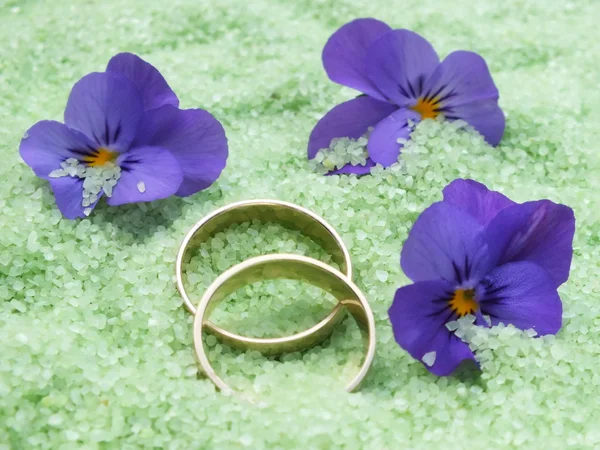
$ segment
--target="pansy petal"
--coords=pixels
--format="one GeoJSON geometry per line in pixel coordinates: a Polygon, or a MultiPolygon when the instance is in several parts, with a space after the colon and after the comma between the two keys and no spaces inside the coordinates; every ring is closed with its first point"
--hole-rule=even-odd
{"type": "Polygon", "coordinates": [[[527,261],[537,264],[547,271],[554,280],[556,288],[568,279],[573,251],[573,239],[575,228],[575,217],[572,209],[567,206],[554,203],[548,200],[540,200],[511,206],[502,210],[488,225],[485,232],[492,259],[497,260],[497,265],[520,261],[527,261]]]}
{"type": "Polygon", "coordinates": [[[461,119],[466,121],[478,131],[492,145],[496,145],[500,142],[505,126],[505,118],[498,105],[499,94],[485,61],[481,56],[473,52],[465,51],[456,51],[446,57],[427,82],[424,91],[424,98],[437,105],[441,112],[449,119],[461,119]]]}
{"type": "Polygon", "coordinates": [[[389,115],[377,124],[369,138],[368,147],[369,156],[373,159],[374,162],[386,167],[390,166],[398,162],[401,149],[405,144],[397,142],[400,139],[408,140],[415,124],[420,121],[420,115],[413,111],[408,109],[402,108],[389,115]]]}
{"type": "Polygon", "coordinates": [[[449,375],[465,360],[475,360],[474,355],[466,343],[462,341],[447,329],[445,324],[457,318],[447,305],[447,300],[453,295],[453,285],[446,281],[438,280],[420,282],[400,288],[396,292],[393,303],[389,310],[389,317],[397,343],[415,359],[422,361],[426,354],[435,352],[435,358],[433,364],[424,364],[429,371],[439,376],[449,375]]]}
{"type": "Polygon", "coordinates": [[[146,146],[134,148],[118,157],[116,162],[122,169],[121,175],[112,193],[111,197],[106,199],[109,205],[119,205],[128,203],[152,201],[168,197],[176,193],[182,183],[183,175],[179,164],[171,152],[165,148],[146,146]]]}
{"type": "Polygon", "coordinates": [[[84,156],[91,156],[94,149],[94,143],[81,133],[61,123],[54,121],[40,121],[31,127],[25,134],[21,141],[19,150],[22,158],[34,171],[38,177],[50,180],[49,173],[60,168],[60,164],[67,159],[71,158],[80,159],[84,156]]]}
{"type": "Polygon", "coordinates": [[[478,220],[481,225],[487,225],[502,209],[517,204],[499,192],[489,190],[485,185],[476,181],[468,179],[456,179],[446,186],[443,191],[444,202],[451,204],[470,214],[478,220]]]}
{"type": "Polygon", "coordinates": [[[481,56],[476,53],[467,51],[455,51],[447,56],[427,81],[424,90],[428,98],[434,99],[443,106],[451,107],[489,99],[497,100],[499,96],[498,90],[495,85],[485,61],[481,56]]]}
{"type": "Polygon", "coordinates": [[[375,85],[387,98],[401,107],[413,106],[422,93],[426,82],[439,64],[439,57],[429,42],[418,34],[408,30],[401,29],[390,31],[373,42],[368,51],[366,62],[368,76],[375,85]]]}
{"type": "Polygon", "coordinates": [[[528,262],[514,262],[499,267],[490,272],[477,286],[476,295],[482,314],[490,316],[493,326],[499,323],[510,324],[524,330],[534,328],[540,335],[549,334],[554,334],[561,328],[562,314],[562,304],[553,280],[546,271],[536,264],[528,262]]]}
{"type": "Polygon", "coordinates": [[[156,68],[138,56],[130,53],[120,53],[111,58],[107,66],[107,71],[118,73],[125,76],[134,83],[142,96],[145,110],[154,109],[167,104],[175,106],[179,106],[179,100],[164,78],[156,68]]]}
{"type": "Polygon", "coordinates": [[[486,100],[457,106],[452,108],[452,112],[447,113],[446,118],[453,120],[458,119],[464,120],[480,134],[481,134],[488,144],[495,146],[499,144],[503,136],[505,128],[505,117],[496,100],[486,100]]]}
{"type": "Polygon", "coordinates": [[[360,18],[344,25],[331,36],[325,46],[322,55],[323,65],[330,79],[335,82],[358,90],[372,97],[385,101],[385,98],[369,79],[366,72],[366,63],[367,51],[372,42],[391,29],[388,25],[378,20],[370,18],[360,18]]]}
{"type": "Polygon", "coordinates": [[[75,84],[70,94],[64,114],[65,123],[70,127],[78,130],[94,141],[100,147],[105,147],[113,151],[121,152],[127,150],[135,137],[143,114],[143,104],[141,96],[134,84],[124,76],[113,72],[92,73],[85,76],[75,84]]]}
{"type": "Polygon", "coordinates": [[[331,171],[326,174],[327,176],[331,175],[348,174],[354,174],[359,176],[364,175],[370,174],[371,169],[376,165],[371,158],[367,158],[365,165],[353,165],[349,163],[342,167],[342,168],[331,171]]]}
{"type": "Polygon", "coordinates": [[[228,155],[228,146],[225,132],[220,122],[207,111],[200,109],[192,109],[182,110],[170,105],[166,105],[160,108],[146,112],[137,138],[134,145],[146,145],[157,146],[168,149],[179,163],[184,176],[184,180],[176,194],[182,196],[188,196],[208,187],[215,182],[225,167],[228,155]]]}
{"type": "Polygon", "coordinates": [[[101,193],[93,204],[86,207],[82,205],[83,197],[83,179],[75,177],[66,176],[64,177],[50,179],[50,184],[56,199],[56,203],[63,216],[69,219],[82,218],[87,216],[95,207],[103,194],[101,193]]]}
{"type": "Polygon", "coordinates": [[[403,247],[401,254],[401,266],[405,273],[413,282],[438,279],[446,280],[458,285],[471,281],[478,281],[493,267],[482,232],[483,228],[474,217],[454,206],[443,202],[437,202],[426,209],[416,220],[403,247]]]}
{"type": "Polygon", "coordinates": [[[308,150],[308,159],[313,159],[319,150],[328,148],[331,142],[335,138],[341,138],[345,137],[353,139],[358,139],[366,133],[370,127],[373,127],[383,119],[397,110],[396,106],[365,96],[361,96],[340,104],[331,109],[317,124],[312,131],[309,139],[308,150]]]}

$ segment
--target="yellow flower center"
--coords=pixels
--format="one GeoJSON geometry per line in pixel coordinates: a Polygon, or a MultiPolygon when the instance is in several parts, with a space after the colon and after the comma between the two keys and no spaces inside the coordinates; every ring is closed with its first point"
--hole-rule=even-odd
{"type": "Polygon", "coordinates": [[[440,107],[437,98],[428,99],[421,97],[416,101],[418,102],[409,109],[411,109],[420,114],[423,120],[428,118],[435,119],[439,114],[439,109],[440,107]]]}
{"type": "Polygon", "coordinates": [[[109,162],[114,162],[118,155],[118,153],[102,147],[94,151],[93,155],[83,157],[83,161],[90,167],[97,167],[102,166],[109,162]]]}
{"type": "Polygon", "coordinates": [[[474,289],[457,289],[449,303],[450,308],[460,317],[462,317],[468,314],[473,314],[477,311],[478,307],[477,301],[475,299],[475,293],[474,289]]]}

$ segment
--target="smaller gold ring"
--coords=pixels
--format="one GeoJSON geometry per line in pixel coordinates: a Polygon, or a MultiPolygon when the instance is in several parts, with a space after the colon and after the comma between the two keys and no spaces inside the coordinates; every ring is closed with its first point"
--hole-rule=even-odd
{"type": "MultiPolygon", "coordinates": [[[[263,199],[237,202],[218,209],[205,217],[190,230],[181,244],[176,261],[176,274],[177,288],[189,313],[196,314],[196,309],[186,290],[186,278],[182,267],[190,260],[192,250],[218,233],[233,225],[255,220],[275,222],[296,230],[313,239],[327,251],[343,273],[350,279],[352,278],[352,265],[349,253],[340,237],[333,227],[313,212],[294,204],[277,200],[267,200],[263,199]]],[[[204,325],[210,332],[233,347],[244,349],[252,348],[265,354],[277,354],[286,351],[296,351],[301,349],[305,333],[312,333],[322,341],[329,336],[337,324],[344,316],[344,308],[338,303],[327,316],[314,326],[304,332],[276,339],[271,339],[267,342],[260,338],[250,338],[232,333],[210,322],[204,325]],[[297,347],[294,347],[294,342],[298,342],[297,347]]]]}
{"type": "MultiPolygon", "coordinates": [[[[279,278],[303,280],[333,295],[354,316],[366,339],[366,354],[358,373],[345,388],[350,393],[359,386],[367,374],[373,360],[375,351],[375,326],[373,314],[367,300],[357,286],[347,277],[339,271],[318,260],[298,255],[284,254],[274,254],[255,257],[238,264],[227,270],[216,279],[204,294],[197,307],[193,327],[193,335],[196,357],[202,372],[222,391],[233,391],[216,373],[208,359],[203,339],[203,333],[206,329],[206,321],[216,306],[229,295],[245,285],[261,280],[270,280],[279,278]]],[[[293,345],[294,350],[298,348],[299,341],[305,349],[317,344],[314,334],[305,332],[298,334],[299,338],[293,345]]],[[[263,344],[268,345],[270,340],[262,339],[263,344]]]]}

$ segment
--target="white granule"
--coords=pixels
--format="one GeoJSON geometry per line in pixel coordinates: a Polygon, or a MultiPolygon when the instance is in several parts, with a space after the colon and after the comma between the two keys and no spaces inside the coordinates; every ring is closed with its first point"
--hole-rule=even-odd
{"type": "Polygon", "coordinates": [[[317,165],[316,170],[324,173],[341,168],[349,163],[356,165],[365,165],[367,160],[368,154],[367,147],[368,139],[373,129],[371,126],[366,133],[357,139],[348,138],[346,137],[332,139],[328,148],[324,148],[320,150],[312,161],[317,165]]]}
{"type": "Polygon", "coordinates": [[[431,351],[431,352],[426,353],[422,358],[423,363],[430,367],[435,363],[436,357],[436,353],[435,351],[431,351]]]}
{"type": "Polygon", "coordinates": [[[61,163],[61,169],[54,170],[48,175],[52,178],[59,178],[69,176],[84,179],[83,186],[82,205],[88,209],[92,209],[87,207],[93,204],[97,201],[102,190],[107,197],[111,197],[114,188],[121,176],[121,168],[113,163],[108,162],[101,166],[97,167],[90,167],[83,164],[74,158],[70,158],[61,163]]]}

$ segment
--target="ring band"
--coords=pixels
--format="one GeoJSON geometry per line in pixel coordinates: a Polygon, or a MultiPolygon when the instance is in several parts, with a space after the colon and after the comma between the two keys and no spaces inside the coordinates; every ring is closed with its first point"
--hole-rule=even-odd
{"type": "MultiPolygon", "coordinates": [[[[345,388],[350,393],[358,387],[366,375],[372,363],[375,351],[375,326],[373,314],[367,300],[357,286],[347,277],[339,271],[320,261],[300,255],[282,254],[274,254],[255,257],[238,264],[227,270],[214,281],[202,297],[196,311],[193,327],[193,335],[196,357],[202,371],[221,391],[232,390],[215,372],[208,360],[203,340],[203,333],[207,328],[206,320],[219,302],[238,289],[255,281],[281,278],[303,280],[332,294],[355,318],[366,338],[366,354],[359,372],[345,388]]],[[[298,333],[299,338],[293,344],[292,349],[308,348],[317,344],[322,337],[308,332],[298,333]],[[302,345],[298,346],[299,341],[302,345]]],[[[263,344],[268,345],[272,339],[263,339],[263,344]]]]}
{"type": "MultiPolygon", "coordinates": [[[[337,232],[322,218],[308,210],[294,204],[277,200],[251,200],[230,204],[211,213],[196,224],[186,236],[181,245],[176,260],[176,273],[177,287],[187,310],[194,315],[197,311],[185,288],[187,279],[182,268],[191,258],[191,252],[202,243],[232,225],[255,220],[277,222],[289,228],[299,230],[302,234],[315,240],[331,257],[348,279],[352,279],[352,266],[349,253],[337,232]]],[[[210,332],[235,348],[247,349],[251,348],[269,355],[302,349],[306,333],[313,333],[321,338],[321,341],[331,334],[335,325],[341,321],[345,314],[343,307],[339,302],[326,317],[308,330],[287,337],[268,339],[250,338],[232,333],[221,328],[209,321],[204,325],[210,332]]]]}

